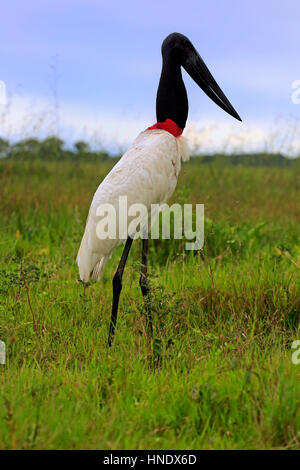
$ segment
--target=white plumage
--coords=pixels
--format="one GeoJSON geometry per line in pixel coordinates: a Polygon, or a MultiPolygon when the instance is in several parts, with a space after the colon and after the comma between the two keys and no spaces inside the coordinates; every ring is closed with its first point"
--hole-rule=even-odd
{"type": "MultiPolygon", "coordinates": [[[[84,233],[78,253],[77,260],[81,280],[87,282],[91,277],[96,280],[100,279],[104,268],[114,249],[126,239],[129,233],[124,234],[123,239],[99,239],[96,232],[96,228],[100,217],[96,215],[97,208],[102,204],[108,204],[114,205],[118,221],[119,196],[127,196],[128,206],[137,203],[144,204],[150,213],[151,204],[165,204],[174,192],[181,167],[181,160],[186,162],[189,158],[188,148],[184,137],[175,138],[171,133],[160,129],[154,129],[141,132],[131,146],[102,182],[95,193],[90,208],[84,233]]],[[[127,216],[128,226],[131,218],[127,216]]]]}

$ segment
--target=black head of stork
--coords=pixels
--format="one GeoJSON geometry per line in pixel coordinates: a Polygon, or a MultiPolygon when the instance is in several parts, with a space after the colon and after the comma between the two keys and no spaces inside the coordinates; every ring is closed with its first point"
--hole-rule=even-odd
{"type": "Polygon", "coordinates": [[[171,119],[182,129],[184,129],[188,114],[188,102],[187,95],[181,72],[181,65],[191,77],[199,86],[216,104],[233,117],[240,121],[241,119],[217,83],[197,51],[189,39],[185,36],[179,33],[172,33],[166,37],[162,44],[162,54],[163,62],[161,75],[157,95],[156,106],[157,122],[163,122],[167,119],[171,119]]]}

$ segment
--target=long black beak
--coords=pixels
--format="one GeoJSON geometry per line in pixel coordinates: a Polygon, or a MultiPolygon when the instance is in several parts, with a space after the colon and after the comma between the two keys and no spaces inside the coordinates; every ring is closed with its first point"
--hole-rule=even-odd
{"type": "Polygon", "coordinates": [[[188,50],[184,56],[182,61],[182,65],[186,71],[191,77],[208,96],[220,107],[229,114],[241,122],[242,120],[225,95],[217,83],[202,59],[194,47],[193,49],[188,50]]]}

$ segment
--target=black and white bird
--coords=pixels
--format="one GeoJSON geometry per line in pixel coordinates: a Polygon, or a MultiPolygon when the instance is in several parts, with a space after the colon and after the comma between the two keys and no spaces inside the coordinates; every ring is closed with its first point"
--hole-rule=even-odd
{"type": "MultiPolygon", "coordinates": [[[[179,33],[172,33],[162,42],[162,69],[157,93],[156,104],[157,123],[140,133],[130,147],[102,182],[95,193],[90,208],[84,233],[78,253],[77,260],[81,281],[88,282],[90,278],[99,281],[107,261],[115,248],[127,239],[118,268],[113,279],[113,302],[108,344],[111,345],[116,324],[119,299],[122,286],[122,276],[135,233],[127,233],[115,238],[100,239],[97,234],[97,225],[99,221],[97,210],[100,205],[111,204],[115,209],[118,220],[119,196],[127,196],[127,206],[138,203],[143,204],[150,211],[152,204],[165,204],[174,192],[181,167],[181,161],[186,161],[189,157],[186,144],[182,135],[188,115],[188,99],[181,71],[181,66],[208,96],[228,114],[241,121],[239,116],[216,82],[202,59],[188,38],[179,33]]],[[[146,236],[142,241],[142,262],[140,276],[140,284],[143,296],[146,301],[149,333],[152,334],[152,318],[147,297],[149,293],[147,274],[148,240],[146,236]]],[[[126,215],[129,227],[130,216],[126,215]]]]}

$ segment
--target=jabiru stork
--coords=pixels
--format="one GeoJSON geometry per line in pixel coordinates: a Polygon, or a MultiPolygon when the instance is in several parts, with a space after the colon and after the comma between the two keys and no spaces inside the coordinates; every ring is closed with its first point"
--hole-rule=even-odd
{"type": "MultiPolygon", "coordinates": [[[[77,257],[80,279],[86,283],[91,278],[95,280],[100,279],[107,261],[116,247],[127,240],[120,261],[113,279],[113,298],[111,318],[107,345],[111,346],[117,320],[118,305],[122,286],[122,278],[125,266],[135,233],[126,233],[112,238],[100,239],[97,234],[97,225],[99,221],[98,208],[102,205],[110,204],[115,208],[117,217],[120,210],[118,202],[120,196],[126,196],[128,206],[138,203],[143,204],[150,211],[151,204],[165,204],[174,192],[181,167],[181,162],[189,159],[186,145],[182,133],[186,124],[188,113],[188,100],[185,86],[182,77],[181,66],[198,85],[216,104],[233,117],[240,121],[240,117],[218,85],[199,54],[189,39],[180,33],[172,33],[166,37],[162,44],[162,69],[156,99],[156,109],[157,123],[141,132],[126,152],[101,183],[95,193],[90,207],[85,229],[77,257]]],[[[149,292],[147,272],[148,252],[148,238],[147,233],[142,239],[142,255],[140,277],[140,285],[147,307],[148,332],[152,335],[152,322],[151,313],[147,299],[149,292]]],[[[124,215],[130,220],[129,214],[124,215]]]]}

